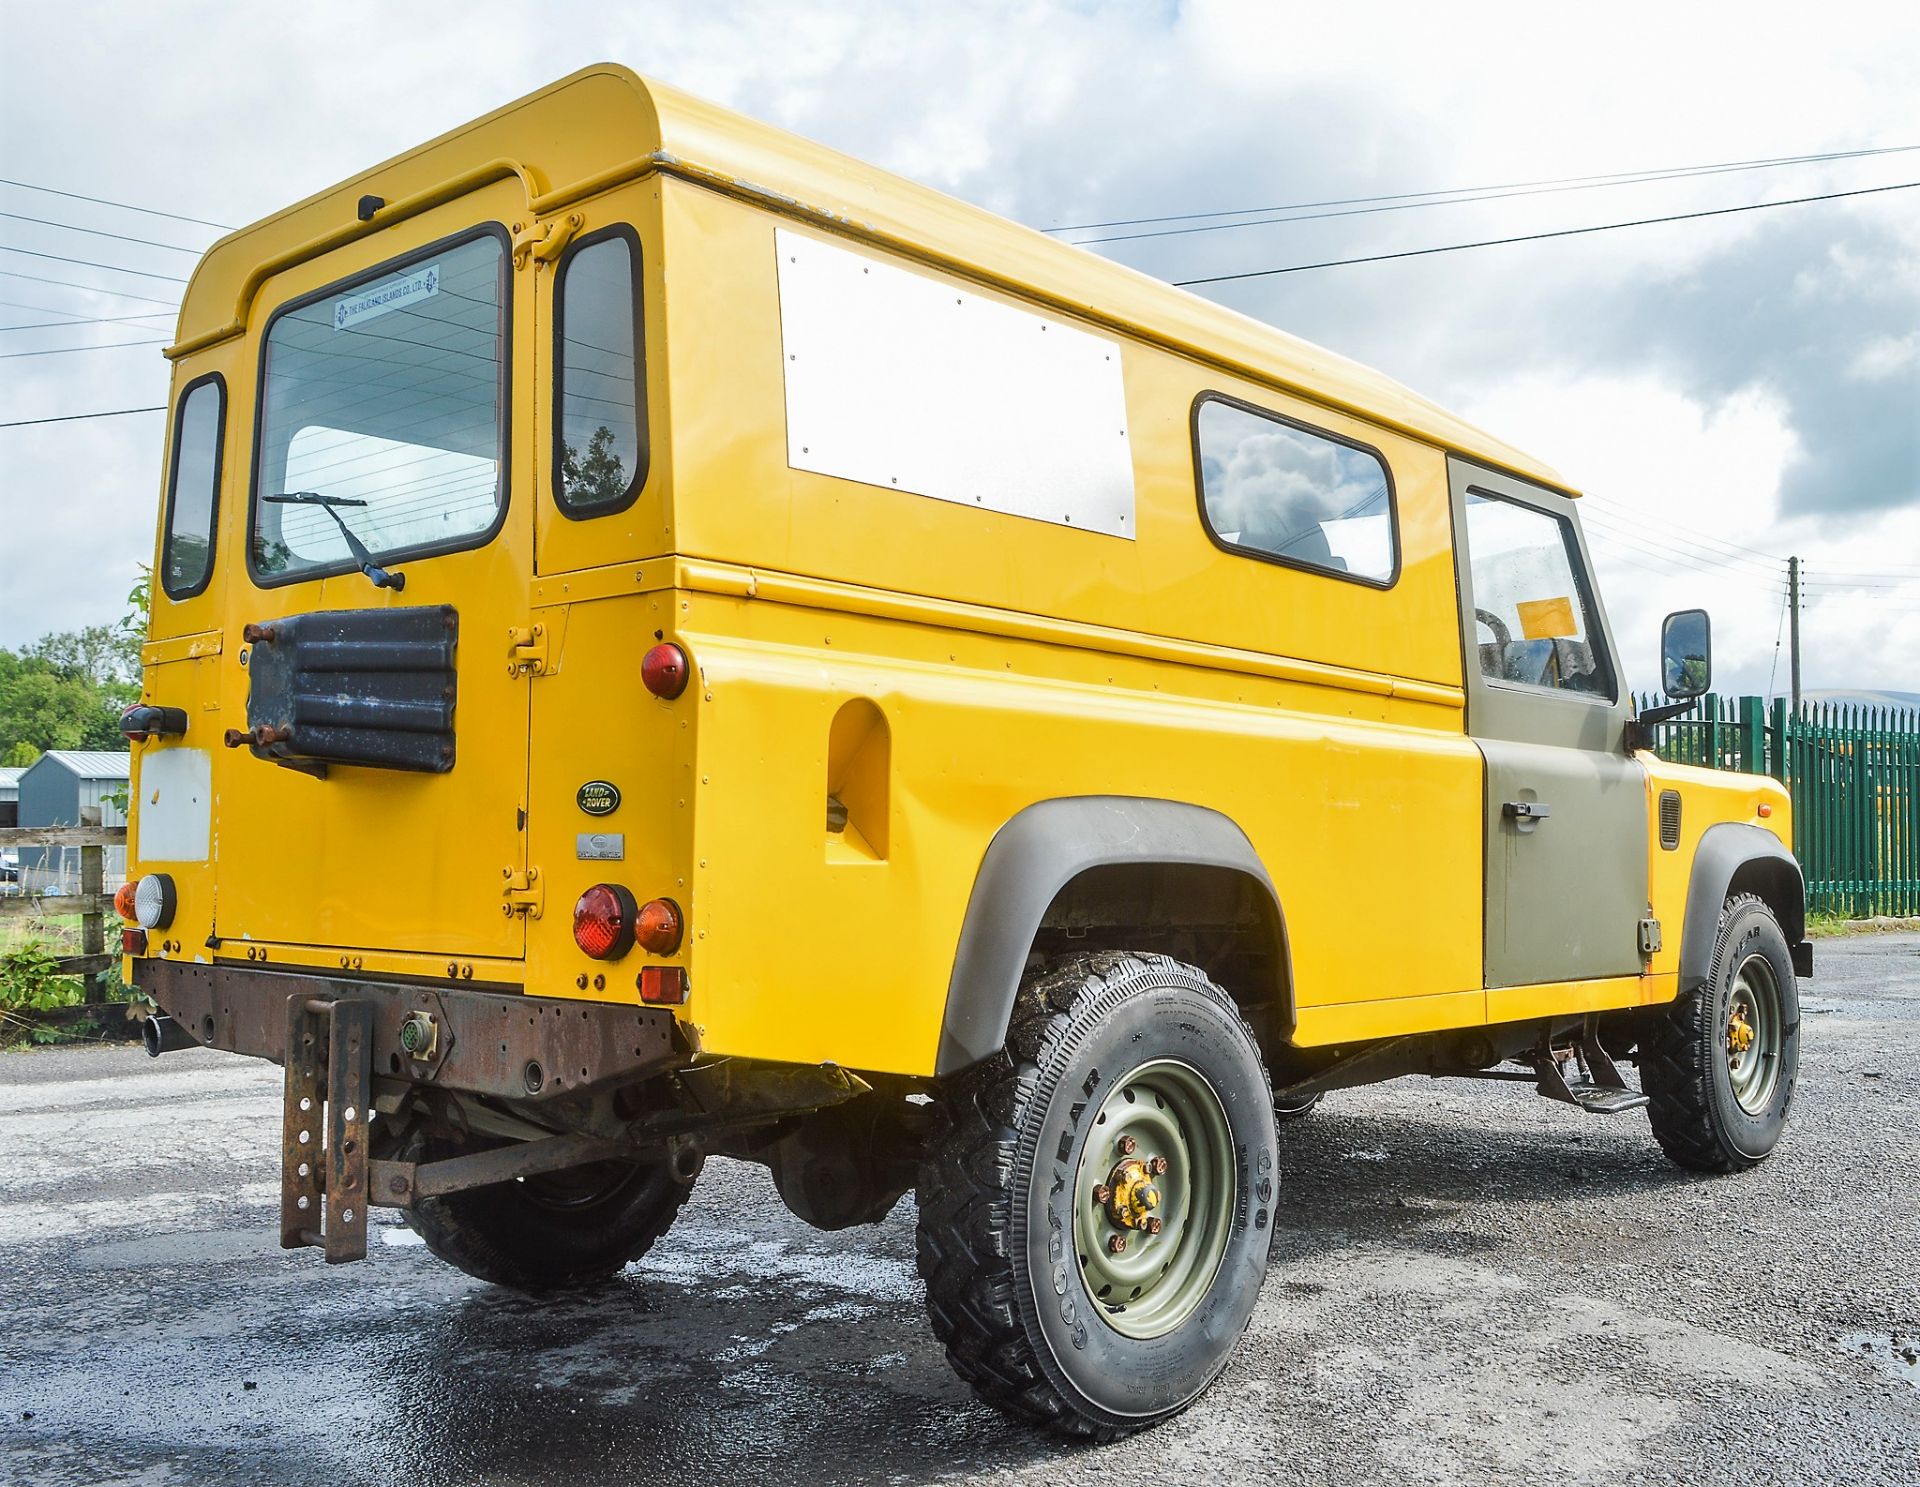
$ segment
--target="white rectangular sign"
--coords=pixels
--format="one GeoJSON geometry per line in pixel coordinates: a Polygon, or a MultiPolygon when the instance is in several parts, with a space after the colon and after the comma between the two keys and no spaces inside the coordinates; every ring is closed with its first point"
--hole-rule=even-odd
{"type": "Polygon", "coordinates": [[[957,284],[784,229],[776,230],[790,467],[935,499],[1130,539],[1135,529],[1135,498],[1120,345],[1062,320],[1005,304],[957,284]]]}
{"type": "Polygon", "coordinates": [[[410,303],[438,295],[440,279],[440,265],[436,262],[397,279],[389,280],[357,294],[335,301],[333,319],[336,331],[346,329],[356,323],[401,308],[410,303]]]}

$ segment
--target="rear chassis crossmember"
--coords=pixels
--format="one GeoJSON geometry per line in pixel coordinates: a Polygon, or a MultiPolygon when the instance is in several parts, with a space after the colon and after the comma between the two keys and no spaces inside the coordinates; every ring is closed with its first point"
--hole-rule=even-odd
{"type": "Polygon", "coordinates": [[[318,1247],[330,1264],[365,1258],[368,1206],[406,1207],[418,1198],[560,1169],[617,1155],[621,1147],[586,1135],[562,1135],[427,1164],[371,1160],[369,1145],[375,1079],[534,1104],[665,1071],[687,1061],[675,1039],[673,1013],[662,1008],[571,1002],[421,983],[375,982],[313,973],[140,960],[133,978],[196,1042],[283,1064],[281,1241],[283,1248],[318,1247]]]}

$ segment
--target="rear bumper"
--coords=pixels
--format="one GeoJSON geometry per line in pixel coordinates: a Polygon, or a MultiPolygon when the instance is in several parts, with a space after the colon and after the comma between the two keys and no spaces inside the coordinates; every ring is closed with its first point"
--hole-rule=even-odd
{"type": "Polygon", "coordinates": [[[532,997],[429,984],[374,981],[312,972],[135,959],[132,980],[200,1044],[284,1064],[291,1001],[364,1001],[371,1009],[371,1074],[430,1087],[540,1103],[575,1094],[593,1086],[642,1077],[688,1061],[676,1041],[673,1012],[663,1008],[532,997]]]}

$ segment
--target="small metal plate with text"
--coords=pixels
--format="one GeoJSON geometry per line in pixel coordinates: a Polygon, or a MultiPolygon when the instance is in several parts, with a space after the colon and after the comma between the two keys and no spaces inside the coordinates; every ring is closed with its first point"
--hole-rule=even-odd
{"type": "Polygon", "coordinates": [[[582,860],[599,860],[618,861],[624,859],[624,833],[578,833],[577,838],[577,859],[582,860]]]}

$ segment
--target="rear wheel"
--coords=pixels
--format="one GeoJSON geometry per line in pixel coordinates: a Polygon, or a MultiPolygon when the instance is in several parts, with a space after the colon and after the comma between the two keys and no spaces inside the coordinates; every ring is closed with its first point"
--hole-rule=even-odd
{"type": "MultiPolygon", "coordinates": [[[[537,1292],[580,1288],[603,1282],[643,1254],[667,1231],[691,1191],[691,1181],[680,1182],[664,1162],[604,1162],[419,1200],[406,1211],[406,1220],[434,1255],[478,1279],[517,1290],[537,1292]]],[[[428,1162],[469,1154],[481,1148],[415,1133],[402,1146],[401,1161],[428,1162]]]]}
{"type": "Polygon", "coordinates": [[[1655,1136],[1673,1162],[1694,1170],[1723,1173],[1753,1166],[1770,1153],[1782,1134],[1797,1075],[1800,1019],[1795,975],[1786,939],[1769,907],[1755,895],[1739,895],[1727,901],[1720,918],[1708,980],[1651,1022],[1641,1041],[1641,1079],[1655,1136]]]}
{"type": "Polygon", "coordinates": [[[1005,1052],[943,1083],[919,1185],[918,1259],[933,1327],[953,1366],[983,1399],[1019,1416],[1082,1437],[1110,1439],[1179,1412],[1217,1376],[1252,1314],[1270,1243],[1276,1148],[1271,1092],[1252,1034],[1228,996],[1197,970],[1157,955],[1105,952],[1075,957],[1030,977],[1020,992],[1005,1052]]]}

